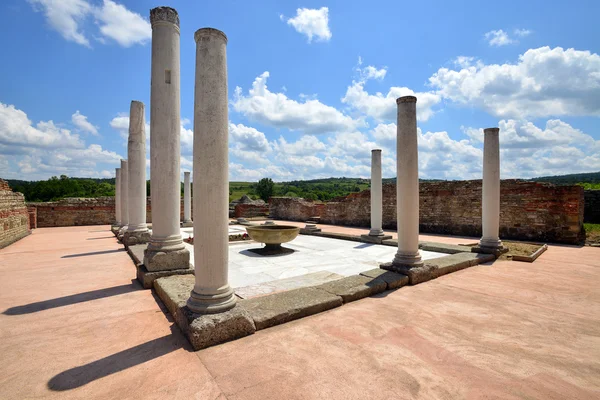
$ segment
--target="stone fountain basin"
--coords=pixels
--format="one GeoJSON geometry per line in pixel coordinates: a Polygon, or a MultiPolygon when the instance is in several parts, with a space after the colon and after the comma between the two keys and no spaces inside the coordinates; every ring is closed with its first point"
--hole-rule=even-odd
{"type": "Polygon", "coordinates": [[[278,245],[292,241],[298,236],[300,228],[294,226],[280,225],[262,225],[260,226],[247,226],[246,229],[248,234],[254,241],[267,244],[265,245],[278,245]]]}

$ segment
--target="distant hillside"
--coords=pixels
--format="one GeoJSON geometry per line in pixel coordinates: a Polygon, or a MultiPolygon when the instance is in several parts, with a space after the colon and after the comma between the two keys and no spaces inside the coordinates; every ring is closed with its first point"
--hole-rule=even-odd
{"type": "Polygon", "coordinates": [[[600,184],[600,172],[595,172],[591,173],[572,174],[552,176],[539,177],[530,179],[531,181],[544,182],[548,182],[558,184],[574,184],[583,183],[600,184]]]}

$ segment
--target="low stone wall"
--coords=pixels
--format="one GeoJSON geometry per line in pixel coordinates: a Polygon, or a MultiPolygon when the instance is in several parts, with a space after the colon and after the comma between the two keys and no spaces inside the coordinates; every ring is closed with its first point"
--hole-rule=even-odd
{"type": "Polygon", "coordinates": [[[269,215],[270,210],[268,204],[261,204],[263,205],[255,204],[244,204],[240,203],[235,206],[235,210],[234,214],[235,218],[246,217],[244,218],[257,217],[265,217],[269,215]]]}
{"type": "MultiPolygon", "coordinates": [[[[584,242],[583,220],[584,204],[583,189],[578,186],[559,186],[551,184],[516,180],[502,180],[501,185],[500,228],[500,236],[505,239],[568,243],[574,244],[584,242]]],[[[420,184],[420,232],[481,237],[481,180],[462,181],[424,182],[420,184]]],[[[319,205],[300,199],[274,197],[270,200],[272,218],[304,221],[314,216],[319,216],[322,223],[370,228],[370,191],[366,190],[325,204],[319,205]]],[[[383,228],[396,229],[396,185],[386,183],[383,187],[383,228]]]]}
{"type": "Polygon", "coordinates": [[[270,214],[270,218],[293,221],[305,221],[315,216],[320,216],[324,207],[324,204],[319,204],[299,198],[277,197],[271,197],[269,201],[270,214]]]}
{"type": "Polygon", "coordinates": [[[68,198],[53,202],[33,203],[27,204],[36,208],[37,216],[37,228],[48,227],[79,226],[90,225],[107,225],[115,222],[115,206],[114,197],[100,197],[96,198],[68,198]]]}
{"type": "Polygon", "coordinates": [[[0,249],[5,247],[17,241],[26,236],[30,233],[29,222],[29,216],[23,193],[13,192],[6,181],[0,179],[0,249]]]}
{"type": "MultiPolygon", "coordinates": [[[[98,198],[68,198],[53,202],[28,203],[29,215],[31,226],[44,227],[79,226],[88,225],[105,225],[115,223],[115,204],[114,197],[100,197],[98,198]]],[[[147,222],[152,223],[152,215],[151,198],[147,197],[147,222]]],[[[180,220],[183,220],[184,207],[182,198],[180,205],[180,220]]]]}
{"type": "Polygon", "coordinates": [[[585,201],[584,222],[591,223],[600,224],[600,190],[585,190],[584,193],[585,201]]]}

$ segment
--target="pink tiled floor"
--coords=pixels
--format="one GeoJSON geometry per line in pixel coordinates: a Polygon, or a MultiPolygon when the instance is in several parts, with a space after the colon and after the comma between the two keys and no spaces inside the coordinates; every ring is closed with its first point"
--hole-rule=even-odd
{"type": "MultiPolygon", "coordinates": [[[[134,266],[106,226],[37,229],[32,235],[0,251],[0,399],[52,398],[119,399],[137,398],[178,399],[470,399],[475,398],[600,399],[600,249],[552,245],[535,263],[497,262],[457,272],[426,283],[351,303],[334,310],[259,332],[239,340],[194,353],[151,294],[130,281],[135,275],[134,266]]],[[[420,239],[463,244],[464,239],[424,236],[420,239]]]]}

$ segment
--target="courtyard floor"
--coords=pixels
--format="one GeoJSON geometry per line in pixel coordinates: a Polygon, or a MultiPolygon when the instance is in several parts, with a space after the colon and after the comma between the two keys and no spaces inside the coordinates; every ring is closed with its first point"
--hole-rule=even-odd
{"type": "MultiPolygon", "coordinates": [[[[36,229],[30,236],[0,251],[0,399],[56,398],[131,399],[348,399],[477,398],[600,399],[600,248],[552,245],[534,264],[509,261],[499,261],[462,270],[425,283],[353,302],[336,309],[258,332],[253,335],[194,353],[152,292],[133,281],[136,268],[107,226],[36,229]]],[[[421,235],[421,240],[460,244],[474,239],[421,235]]],[[[324,230],[365,234],[364,229],[321,226],[324,230]]]]}

